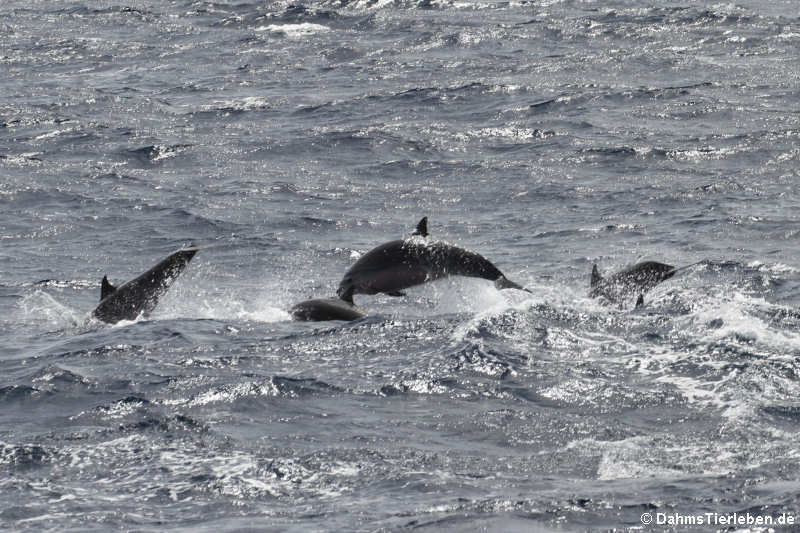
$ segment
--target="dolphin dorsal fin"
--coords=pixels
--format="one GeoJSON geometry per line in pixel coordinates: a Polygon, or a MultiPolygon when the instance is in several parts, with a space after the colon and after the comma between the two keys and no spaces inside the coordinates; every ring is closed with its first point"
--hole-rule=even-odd
{"type": "Polygon", "coordinates": [[[591,274],[591,279],[590,286],[593,287],[597,285],[603,279],[601,275],[600,275],[596,264],[594,264],[593,267],[591,274]]]}
{"type": "Polygon", "coordinates": [[[101,295],[100,299],[101,301],[118,289],[108,281],[107,275],[103,277],[101,284],[101,295]]]}
{"type": "Polygon", "coordinates": [[[417,236],[428,237],[427,222],[427,216],[424,216],[419,222],[415,230],[412,234],[413,236],[417,236]]]}

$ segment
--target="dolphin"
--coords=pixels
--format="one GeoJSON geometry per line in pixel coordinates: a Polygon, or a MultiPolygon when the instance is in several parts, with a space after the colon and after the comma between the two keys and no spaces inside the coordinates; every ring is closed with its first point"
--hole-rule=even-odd
{"type": "Polygon", "coordinates": [[[462,276],[482,278],[493,281],[498,289],[506,289],[511,288],[529,291],[515,282],[508,280],[498,268],[478,253],[441,241],[429,239],[426,216],[419,222],[414,232],[409,238],[391,241],[378,246],[365,254],[345,273],[337,291],[338,296],[346,302],[353,303],[353,295],[358,294],[372,295],[382,293],[392,296],[405,296],[404,289],[449,276],[462,276]]]}
{"type": "Polygon", "coordinates": [[[330,298],[326,299],[310,299],[299,303],[293,306],[289,311],[294,320],[303,321],[332,321],[336,320],[347,321],[353,320],[367,316],[367,314],[350,302],[347,302],[339,298],[330,298]]]}
{"type": "Polygon", "coordinates": [[[105,275],[101,284],[101,301],[91,314],[106,323],[115,323],[121,320],[135,320],[139,315],[148,316],[155,308],[159,299],[188,264],[197,252],[198,248],[194,247],[177,251],[169,256],[147,271],[136,278],[118,287],[114,287],[105,275]]]}
{"type": "Polygon", "coordinates": [[[636,264],[605,278],[600,275],[596,264],[594,264],[591,275],[589,297],[602,297],[613,303],[620,303],[621,300],[639,295],[636,301],[636,308],[644,304],[644,294],[663,281],[672,277],[678,270],[675,266],[653,261],[644,261],[636,264]]]}

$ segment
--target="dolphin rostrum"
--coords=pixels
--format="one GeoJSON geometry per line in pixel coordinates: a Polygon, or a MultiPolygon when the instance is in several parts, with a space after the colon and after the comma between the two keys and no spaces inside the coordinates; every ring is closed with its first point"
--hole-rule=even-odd
{"type": "Polygon", "coordinates": [[[92,313],[96,318],[109,323],[115,323],[121,320],[134,320],[140,315],[147,316],[154,310],[160,298],[196,254],[198,248],[194,247],[177,251],[163,260],[146,272],[119,287],[113,287],[105,275],[101,284],[101,301],[92,313]]]}
{"type": "Polygon", "coordinates": [[[404,296],[403,289],[450,276],[462,276],[482,278],[493,281],[498,289],[514,288],[528,291],[524,287],[506,278],[502,272],[489,261],[478,253],[441,241],[428,239],[427,216],[418,223],[416,230],[409,238],[391,241],[378,246],[365,254],[346,272],[340,283],[337,293],[342,300],[352,303],[354,294],[363,294],[370,295],[382,293],[392,296],[404,296]]]}
{"type": "Polygon", "coordinates": [[[634,265],[605,278],[600,275],[596,264],[592,268],[589,297],[602,297],[613,303],[621,303],[621,300],[637,296],[636,308],[644,304],[644,294],[661,282],[672,277],[678,270],[674,266],[654,261],[645,261],[634,265]]]}
{"type": "Polygon", "coordinates": [[[347,321],[354,320],[368,316],[364,312],[353,304],[338,298],[328,298],[326,299],[312,299],[301,302],[293,306],[289,311],[294,320],[303,321],[332,321],[336,320],[347,321]]]}

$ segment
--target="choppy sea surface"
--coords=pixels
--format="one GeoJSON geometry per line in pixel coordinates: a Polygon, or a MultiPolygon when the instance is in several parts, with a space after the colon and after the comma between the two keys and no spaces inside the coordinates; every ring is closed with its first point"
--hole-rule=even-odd
{"type": "Polygon", "coordinates": [[[756,525],[656,524],[660,515],[800,516],[800,21],[795,1],[476,1],[410,0],[262,1],[116,0],[55,2],[6,0],[0,4],[0,488],[0,527],[5,531],[385,531],[768,531],[756,525]],[[293,323],[286,309],[305,298],[332,296],[345,270],[373,246],[408,235],[425,215],[432,235],[479,252],[532,292],[498,291],[485,280],[452,278],[410,289],[406,297],[358,296],[369,317],[352,322],[293,323]],[[90,318],[105,274],[116,284],[135,277],[171,252],[192,244],[205,245],[150,317],[109,326],[90,318]],[[645,306],[608,306],[587,297],[592,264],[607,274],[644,259],[690,266],[646,295],[645,306]]]}

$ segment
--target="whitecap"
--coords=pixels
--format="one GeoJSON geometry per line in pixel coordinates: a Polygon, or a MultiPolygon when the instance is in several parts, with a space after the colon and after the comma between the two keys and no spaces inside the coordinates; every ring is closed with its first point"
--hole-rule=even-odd
{"type": "Polygon", "coordinates": [[[323,33],[330,31],[329,27],[323,25],[311,23],[300,23],[298,24],[283,24],[279,25],[273,24],[271,25],[259,27],[254,31],[276,33],[281,33],[292,39],[300,38],[311,35],[323,33]]]}

